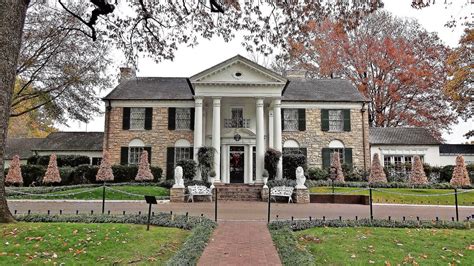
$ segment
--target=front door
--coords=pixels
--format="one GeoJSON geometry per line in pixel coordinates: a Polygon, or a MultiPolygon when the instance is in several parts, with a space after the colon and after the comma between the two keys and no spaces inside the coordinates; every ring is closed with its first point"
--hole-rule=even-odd
{"type": "Polygon", "coordinates": [[[244,183],[244,160],[245,162],[244,153],[244,147],[242,146],[230,146],[230,152],[229,156],[230,160],[230,183],[244,183]]]}

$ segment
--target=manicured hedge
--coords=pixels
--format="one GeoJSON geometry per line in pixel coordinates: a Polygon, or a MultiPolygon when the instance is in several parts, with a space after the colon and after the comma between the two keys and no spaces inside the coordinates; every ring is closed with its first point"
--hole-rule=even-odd
{"type": "MultiPolygon", "coordinates": [[[[60,167],[59,169],[61,178],[61,182],[59,185],[63,186],[67,185],[86,184],[96,183],[96,175],[98,170],[98,166],[88,165],[82,165],[75,167],[60,167]]],[[[47,167],[40,165],[22,165],[23,186],[27,187],[30,186],[40,186],[47,167]]],[[[114,179],[113,183],[133,182],[139,168],[136,166],[132,166],[114,165],[112,168],[114,175],[114,179]]],[[[157,182],[161,181],[162,175],[162,169],[158,167],[151,167],[151,170],[154,176],[153,182],[157,182]]],[[[9,170],[5,169],[5,175],[9,170]]]]}
{"type": "Polygon", "coordinates": [[[306,156],[302,154],[283,154],[282,159],[283,159],[282,164],[283,162],[283,177],[287,178],[288,179],[296,179],[295,172],[297,168],[301,166],[305,170],[307,169],[307,165],[306,156]]]}
{"type": "Polygon", "coordinates": [[[176,166],[181,166],[183,170],[183,178],[186,179],[193,179],[196,175],[197,168],[197,164],[194,160],[188,159],[184,159],[186,160],[181,160],[177,162],[176,166]]]}
{"type": "MultiPolygon", "coordinates": [[[[415,188],[438,189],[453,189],[450,183],[438,183],[422,185],[413,185],[408,183],[402,182],[391,182],[387,183],[375,183],[370,185],[370,187],[377,188],[415,188]]],[[[368,182],[348,182],[342,183],[336,182],[333,184],[337,187],[351,187],[364,188],[369,187],[368,182]]],[[[295,186],[296,184],[295,180],[285,179],[280,180],[272,180],[268,182],[268,186],[295,186]]],[[[331,181],[327,180],[306,180],[305,184],[308,188],[312,187],[331,186],[331,181]]],[[[466,189],[474,188],[474,185],[462,187],[466,189]]]]}
{"type": "MultiPolygon", "coordinates": [[[[198,217],[179,215],[172,216],[167,213],[160,213],[151,217],[150,224],[157,226],[174,227],[192,231],[181,248],[167,263],[167,265],[196,265],[210,238],[217,224],[213,221],[204,217],[198,217]]],[[[79,223],[122,223],[143,224],[147,223],[147,215],[128,215],[124,216],[106,215],[54,215],[50,216],[46,215],[21,215],[16,217],[17,221],[32,222],[56,222],[79,223]]]]}
{"type": "MultiPolygon", "coordinates": [[[[57,155],[57,163],[58,167],[74,167],[85,164],[90,164],[91,162],[89,157],[88,156],[76,155],[57,155]]],[[[47,166],[49,162],[50,157],[49,155],[37,156],[39,155],[35,155],[30,157],[27,159],[27,164],[32,165],[38,165],[47,166]]]]}
{"type": "Polygon", "coordinates": [[[330,220],[314,219],[312,220],[297,220],[291,221],[287,220],[283,221],[274,221],[269,224],[269,230],[277,230],[285,228],[289,228],[293,231],[297,231],[304,230],[316,227],[368,227],[403,228],[432,228],[455,229],[470,229],[474,226],[474,222],[470,221],[463,222],[443,221],[419,220],[421,221],[411,220],[400,221],[396,220],[376,219],[372,220],[368,219],[350,220],[330,220]]]}

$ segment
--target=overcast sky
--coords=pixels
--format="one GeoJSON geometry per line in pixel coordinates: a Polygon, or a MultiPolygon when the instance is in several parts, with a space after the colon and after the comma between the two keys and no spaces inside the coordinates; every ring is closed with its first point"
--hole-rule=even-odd
{"type": "MultiPolygon", "coordinates": [[[[138,62],[137,76],[175,76],[188,77],[238,54],[248,57],[251,57],[241,45],[241,38],[237,37],[232,41],[227,43],[217,38],[210,40],[202,40],[199,45],[193,48],[182,46],[175,55],[174,61],[165,61],[158,64],[149,59],[140,59],[138,62]]],[[[463,31],[463,27],[457,27],[454,30],[443,26],[453,15],[457,18],[467,16],[472,18],[472,8],[463,7],[464,4],[469,3],[470,0],[452,0],[453,4],[447,7],[441,3],[445,1],[438,0],[436,5],[421,10],[417,10],[410,7],[411,0],[385,0],[385,9],[391,12],[396,16],[414,18],[418,20],[428,31],[435,31],[445,43],[452,47],[456,46],[463,31]]],[[[461,121],[452,127],[452,132],[443,134],[443,138],[449,143],[462,143],[467,141],[462,135],[470,129],[474,128],[474,118],[467,121],[461,121]]],[[[70,121],[69,127],[63,126],[59,126],[60,130],[69,131],[103,131],[104,127],[104,118],[102,114],[87,124],[70,121]]],[[[114,67],[118,68],[124,63],[121,59],[117,59],[114,67]]],[[[104,97],[111,89],[107,91],[103,91],[99,94],[104,97]]],[[[114,58],[122,58],[118,56],[114,58]]]]}

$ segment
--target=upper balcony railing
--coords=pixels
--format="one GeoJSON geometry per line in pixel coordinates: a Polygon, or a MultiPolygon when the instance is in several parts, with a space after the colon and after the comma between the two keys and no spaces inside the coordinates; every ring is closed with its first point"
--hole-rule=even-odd
{"type": "Polygon", "coordinates": [[[224,128],[249,128],[250,126],[250,119],[237,119],[233,118],[235,119],[224,119],[224,128]]]}

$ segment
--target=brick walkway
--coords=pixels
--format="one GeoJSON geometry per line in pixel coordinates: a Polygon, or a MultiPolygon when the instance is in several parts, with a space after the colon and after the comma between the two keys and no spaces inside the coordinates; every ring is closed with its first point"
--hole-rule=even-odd
{"type": "Polygon", "coordinates": [[[262,222],[237,222],[228,221],[224,222],[220,222],[212,237],[210,242],[204,251],[197,265],[281,265],[276,249],[274,246],[269,232],[266,223],[262,222]]]}

